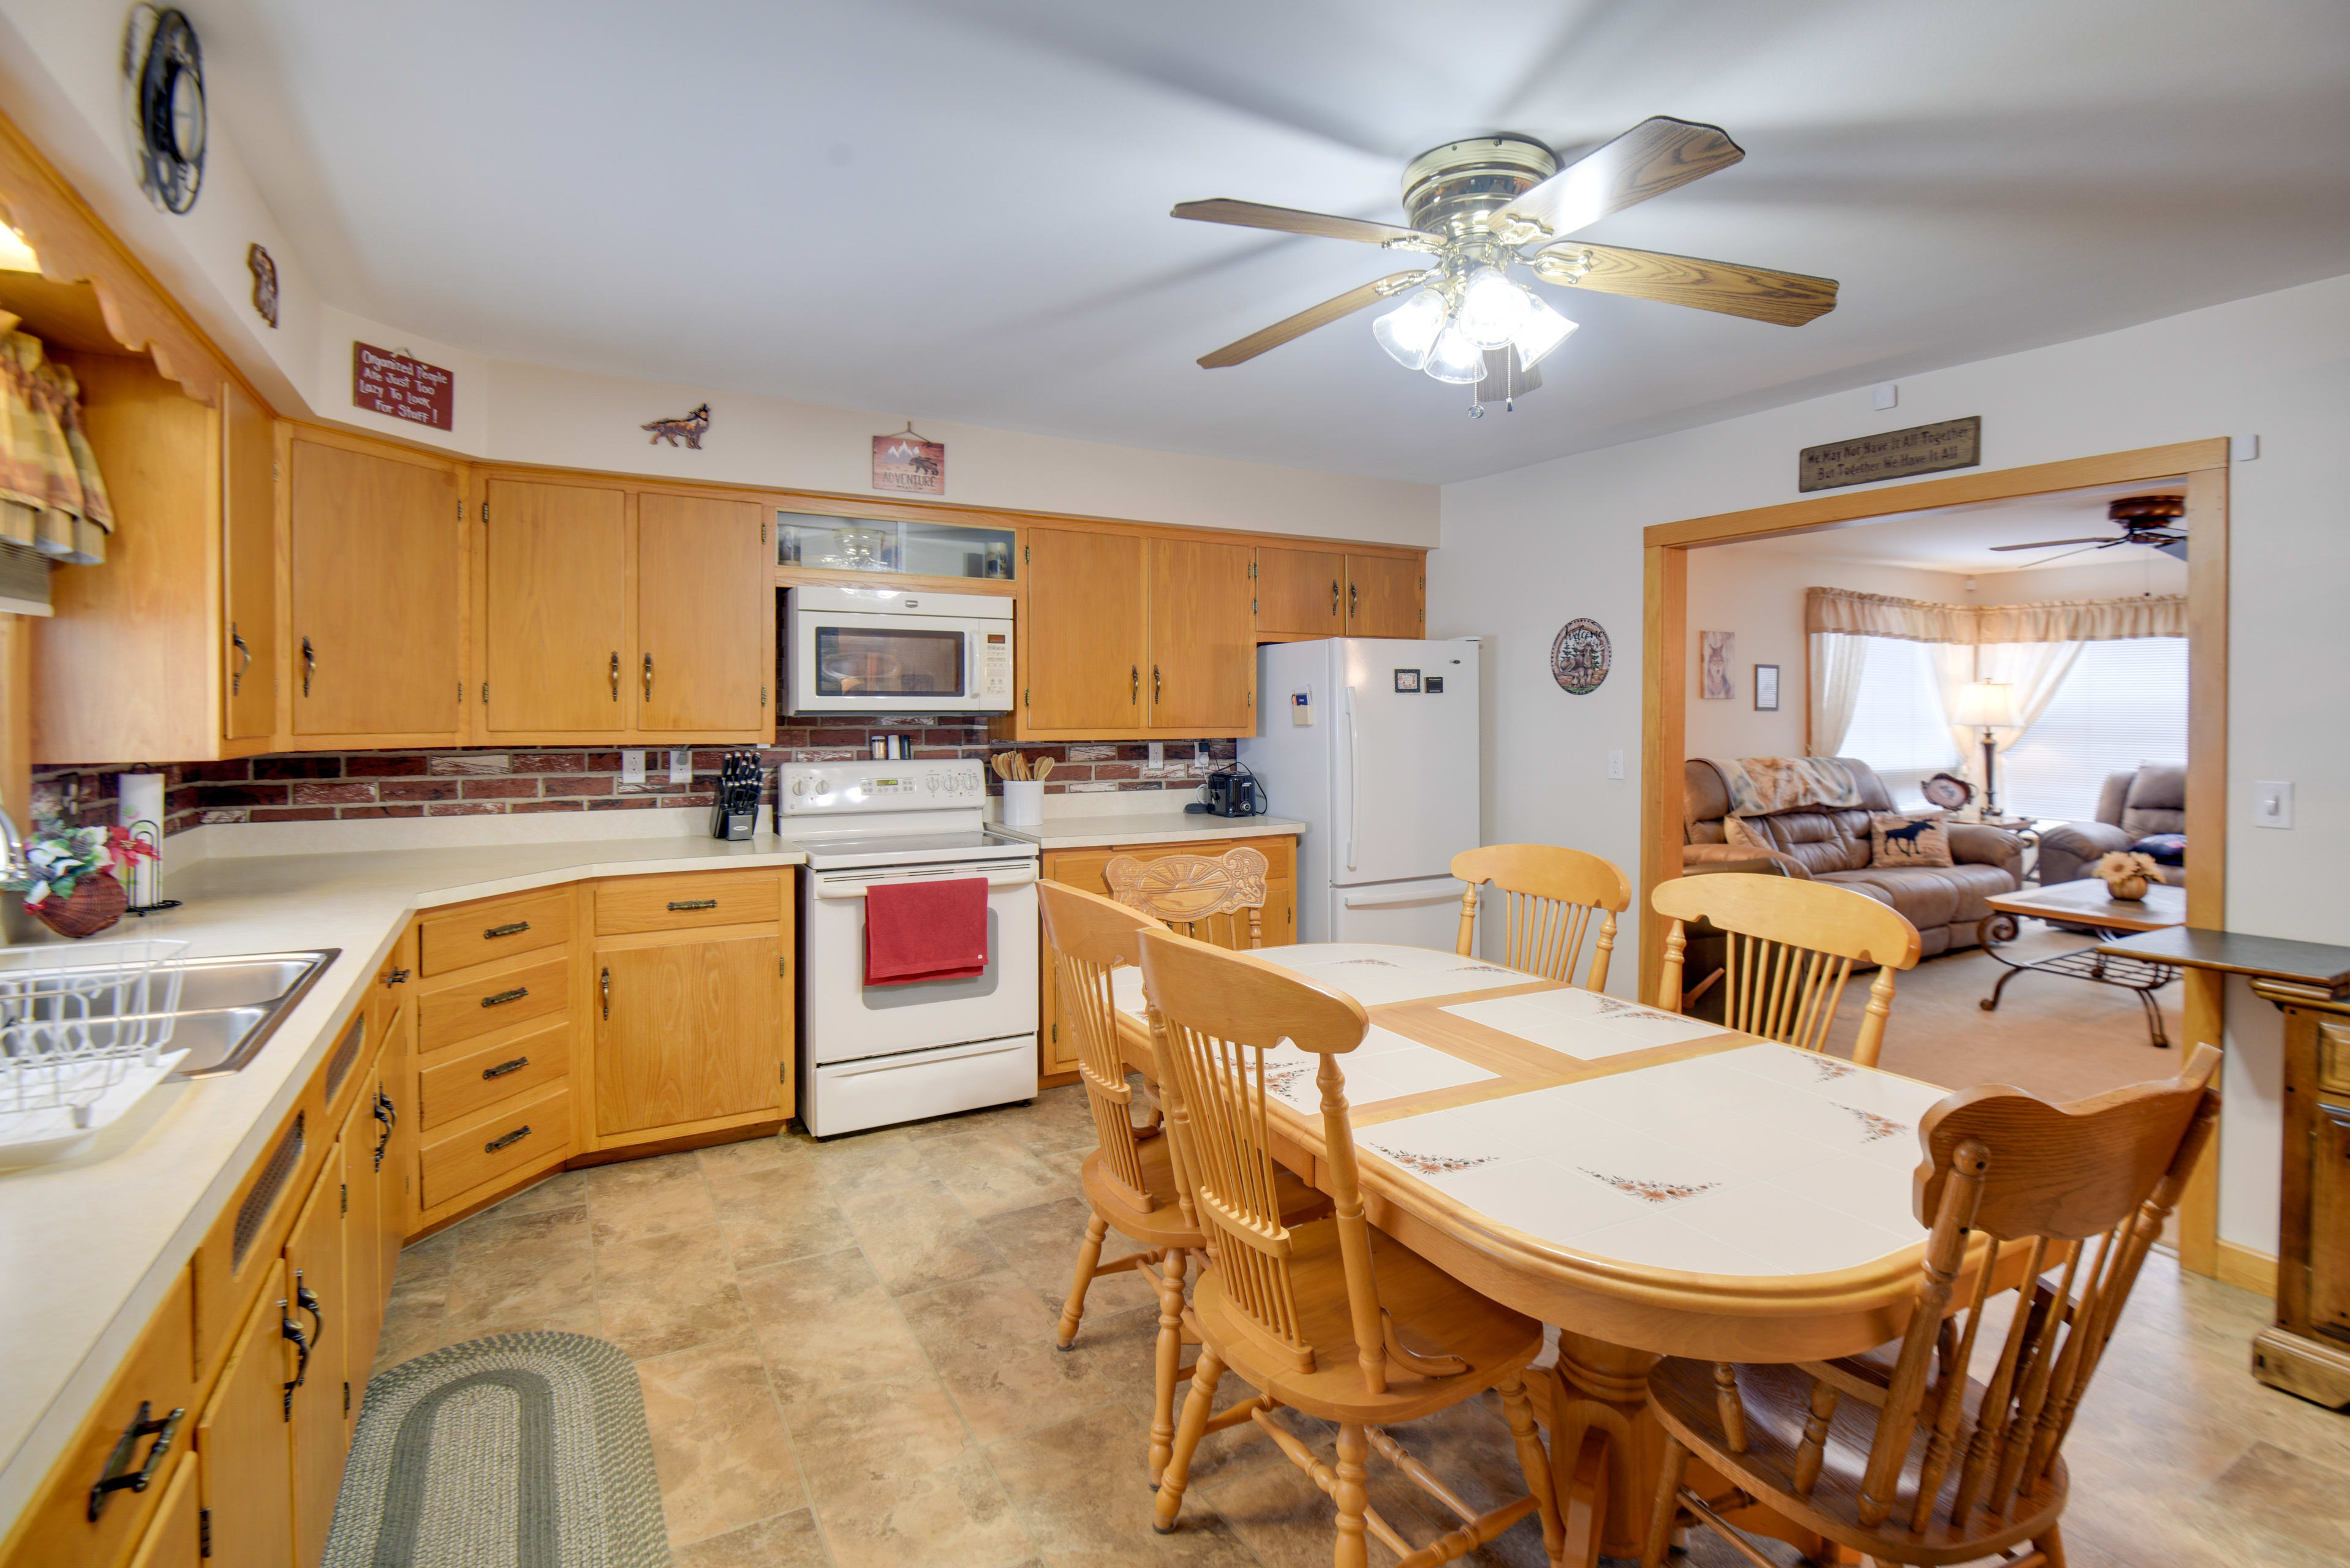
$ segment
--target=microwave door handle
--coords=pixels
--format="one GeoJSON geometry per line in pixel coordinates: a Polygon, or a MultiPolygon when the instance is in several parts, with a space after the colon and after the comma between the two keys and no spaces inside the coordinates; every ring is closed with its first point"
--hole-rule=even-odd
{"type": "Polygon", "coordinates": [[[979,631],[973,629],[965,632],[967,649],[966,662],[959,697],[967,700],[979,699],[983,694],[983,678],[981,670],[981,643],[979,631]]]}

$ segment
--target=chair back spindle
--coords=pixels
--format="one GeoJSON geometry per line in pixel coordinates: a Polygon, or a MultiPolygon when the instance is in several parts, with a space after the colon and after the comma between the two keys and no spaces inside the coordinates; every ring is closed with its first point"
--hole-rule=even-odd
{"type": "Polygon", "coordinates": [[[1189,938],[1228,949],[1253,949],[1263,946],[1263,916],[1267,898],[1268,861],[1260,850],[1239,846],[1217,857],[1180,854],[1143,861],[1128,856],[1113,857],[1104,867],[1104,878],[1115,901],[1140,910],[1189,938]]]}
{"type": "Polygon", "coordinates": [[[1069,1013],[1079,1073],[1094,1119],[1105,1168],[1139,1211],[1152,1208],[1130,1110],[1133,1095],[1118,1045],[1111,971],[1138,962],[1137,933],[1158,929],[1155,921],[1136,910],[1072,887],[1042,880],[1037,885],[1040,911],[1054,965],[1057,995],[1069,1013]]]}
{"type": "Polygon", "coordinates": [[[1486,846],[1457,855],[1451,864],[1451,875],[1466,883],[1455,951],[1464,956],[1473,953],[1475,928],[1481,903],[1500,902],[1503,936],[1501,963],[1570,985],[1596,915],[1596,939],[1585,987],[1596,991],[1605,987],[1617,929],[1617,916],[1630,906],[1631,886],[1621,869],[1599,857],[1566,847],[1536,844],[1486,846]],[[1489,885],[1493,889],[1481,899],[1480,888],[1489,885]]]}

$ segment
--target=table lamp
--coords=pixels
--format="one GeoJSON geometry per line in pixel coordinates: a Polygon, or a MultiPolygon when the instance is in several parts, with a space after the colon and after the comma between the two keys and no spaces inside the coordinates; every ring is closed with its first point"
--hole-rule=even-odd
{"type": "Polygon", "coordinates": [[[2010,726],[2014,722],[2010,683],[2001,681],[1973,681],[1962,687],[1951,722],[1961,726],[1981,728],[1982,732],[1984,784],[1982,815],[1987,820],[1997,814],[1994,781],[1996,746],[1992,730],[2010,726]]]}

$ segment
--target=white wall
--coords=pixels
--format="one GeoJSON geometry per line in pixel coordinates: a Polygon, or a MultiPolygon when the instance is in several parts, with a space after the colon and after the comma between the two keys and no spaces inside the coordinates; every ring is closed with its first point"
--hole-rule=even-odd
{"type": "MultiPolygon", "coordinates": [[[[1898,414],[1876,413],[1861,389],[1444,488],[1444,546],[1430,563],[1430,635],[1488,638],[1485,830],[1492,839],[1551,839],[1638,865],[1643,526],[1794,500],[1797,450],[1840,437],[1973,414],[1984,417],[1984,467],[2003,468],[2220,435],[2259,433],[2263,454],[2232,473],[2228,925],[2242,931],[2350,944],[2350,905],[2337,891],[2350,858],[2350,620],[2339,604],[2350,573],[2350,530],[2341,519],[2350,465],[2350,276],[1903,380],[1898,414]],[[1544,657],[1560,625],[1578,614],[1599,618],[1615,639],[1616,670],[1597,693],[1573,698],[1551,681],[1544,657]],[[2297,826],[2287,833],[2249,827],[2251,781],[2294,780],[2297,826]],[[1605,778],[1607,749],[1624,749],[1630,778],[1605,778]]],[[[2276,1014],[2238,994],[2230,1007],[2220,1232],[2230,1241],[2273,1251],[2279,1162],[2276,1014]]]]}

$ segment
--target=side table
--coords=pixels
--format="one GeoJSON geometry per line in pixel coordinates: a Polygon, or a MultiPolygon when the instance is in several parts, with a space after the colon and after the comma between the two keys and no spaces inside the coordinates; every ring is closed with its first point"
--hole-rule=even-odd
{"type": "Polygon", "coordinates": [[[2142,900],[2111,899],[2102,880],[2085,878],[1990,897],[1986,901],[1994,913],[1982,930],[1983,950],[2008,970],[1979,1005],[1983,1011],[1996,1011],[2006,986],[2020,974],[2030,972],[2061,975],[2133,991],[2143,1006],[2154,1047],[2169,1046],[2156,993],[2178,977],[2178,967],[2129,956],[2113,956],[2095,943],[2027,963],[2017,963],[1997,951],[1998,944],[2014,940],[2022,916],[2088,928],[2101,941],[2183,925],[2187,913],[2184,889],[2159,884],[2149,886],[2142,900]]]}

